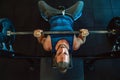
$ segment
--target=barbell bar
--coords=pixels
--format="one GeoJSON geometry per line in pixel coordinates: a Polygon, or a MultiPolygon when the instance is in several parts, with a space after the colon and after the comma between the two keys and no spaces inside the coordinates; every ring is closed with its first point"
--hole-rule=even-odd
{"type": "MultiPolygon", "coordinates": [[[[43,32],[40,33],[46,35],[53,34],[79,34],[81,32],[77,31],[45,31],[43,32]]],[[[106,31],[108,30],[100,30],[98,31],[89,31],[90,34],[116,34],[116,30],[106,31]]],[[[32,32],[17,32],[7,31],[7,36],[16,35],[29,35],[34,33],[32,32]]]]}

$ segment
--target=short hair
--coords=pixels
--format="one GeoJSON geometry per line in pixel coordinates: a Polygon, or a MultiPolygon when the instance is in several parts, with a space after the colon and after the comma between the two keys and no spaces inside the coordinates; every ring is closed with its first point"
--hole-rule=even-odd
{"type": "Polygon", "coordinates": [[[58,69],[61,73],[65,73],[69,67],[69,62],[60,62],[56,63],[56,65],[58,69]]]}

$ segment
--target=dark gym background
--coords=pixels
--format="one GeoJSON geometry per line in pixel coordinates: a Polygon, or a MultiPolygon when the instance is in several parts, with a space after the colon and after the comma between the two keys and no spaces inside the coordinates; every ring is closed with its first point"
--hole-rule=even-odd
{"type": "MultiPolygon", "coordinates": [[[[17,31],[32,31],[35,29],[39,28],[44,30],[48,30],[49,28],[49,24],[42,19],[39,12],[37,4],[37,0],[0,0],[0,18],[9,18],[13,23],[16,30],[17,31]]],[[[106,30],[109,22],[113,17],[120,16],[120,0],[84,0],[85,5],[83,11],[83,15],[75,22],[74,26],[74,30],[77,30],[81,28],[86,28],[90,30],[106,30]]],[[[0,59],[0,80],[47,80],[45,79],[40,77],[41,73],[39,72],[41,71],[40,66],[40,60],[13,59],[1,58],[0,59]]],[[[94,67],[95,68],[91,69],[85,65],[84,70],[84,80],[120,80],[120,75],[119,77],[120,71],[120,60],[118,59],[109,59],[107,60],[100,60],[96,61],[93,65],[94,67]]],[[[90,34],[86,42],[80,49],[78,52],[79,53],[88,55],[93,54],[100,54],[111,51],[113,46],[110,42],[110,40],[105,36],[107,35],[97,34],[90,34]]],[[[39,54],[44,52],[40,44],[38,44],[36,39],[31,35],[26,35],[24,36],[16,36],[16,39],[13,45],[14,49],[16,53],[21,53],[29,55],[39,55],[39,54]]],[[[76,2],[78,0],[45,0],[48,4],[54,7],[61,5],[65,6],[66,8],[70,6],[76,2]]],[[[66,75],[65,80],[81,80],[77,77],[79,77],[79,74],[75,72],[80,69],[79,68],[79,67],[74,66],[75,69],[76,67],[76,71],[72,71],[75,73],[73,73],[66,75]],[[72,75],[76,75],[76,77],[72,78],[69,76],[74,76],[72,75]]],[[[41,77],[46,77],[50,74],[52,73],[48,72],[45,72],[42,74],[48,74],[41,77]]],[[[52,77],[47,79],[50,80],[57,80],[53,78],[56,76],[50,76],[52,77]]],[[[72,63],[80,64],[79,63],[79,61],[75,62],[72,63]]],[[[43,67],[47,68],[47,65],[43,67]]]]}

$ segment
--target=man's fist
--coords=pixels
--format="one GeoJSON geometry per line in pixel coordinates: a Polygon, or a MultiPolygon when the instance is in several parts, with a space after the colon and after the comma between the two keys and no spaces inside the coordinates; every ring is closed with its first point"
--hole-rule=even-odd
{"type": "Polygon", "coordinates": [[[89,35],[89,33],[87,29],[80,29],[80,35],[83,37],[85,37],[89,35]]]}
{"type": "Polygon", "coordinates": [[[43,32],[43,30],[37,29],[38,30],[34,30],[34,35],[33,33],[34,37],[41,37],[41,32],[43,32]]]}

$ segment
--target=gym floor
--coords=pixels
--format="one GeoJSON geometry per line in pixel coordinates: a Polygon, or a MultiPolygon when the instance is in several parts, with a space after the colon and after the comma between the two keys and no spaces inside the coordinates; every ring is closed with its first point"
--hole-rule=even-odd
{"type": "MultiPolygon", "coordinates": [[[[62,76],[62,78],[58,78],[61,76],[59,73],[56,78],[54,75],[56,75],[54,72],[48,72],[44,71],[44,69],[48,70],[52,67],[51,66],[49,62],[50,59],[46,60],[32,59],[16,59],[0,58],[0,80],[62,80],[112,80],[120,80],[120,75],[119,77],[120,69],[120,59],[109,59],[99,60],[95,61],[93,65],[87,65],[86,61],[85,63],[84,61],[84,78],[79,77],[81,69],[80,71],[80,64],[81,59],[77,58],[73,58],[74,68],[71,74],[69,71],[66,75],[62,75],[62,76]],[[44,63],[41,62],[48,62],[48,63],[47,67],[44,63]]],[[[49,24],[41,18],[38,8],[37,4],[38,0],[0,0],[0,18],[6,18],[10,19],[13,23],[16,30],[17,31],[32,31],[39,28],[45,30],[49,30],[49,24]]],[[[89,30],[107,30],[107,27],[109,22],[113,17],[120,16],[120,0],[84,0],[85,5],[84,7],[82,16],[74,23],[74,30],[77,30],[82,28],[86,28],[89,30]]],[[[88,37],[86,43],[76,52],[78,53],[86,55],[93,55],[105,53],[111,51],[113,46],[110,41],[105,34],[90,34],[88,37]]],[[[34,55],[39,56],[40,53],[46,53],[43,49],[42,47],[33,36],[34,35],[27,35],[23,36],[16,36],[16,39],[13,45],[13,47],[16,53],[19,53],[29,55],[34,55]]],[[[65,6],[67,8],[76,2],[78,0],[45,0],[48,4],[54,7],[61,5],[65,6]]]]}

